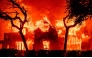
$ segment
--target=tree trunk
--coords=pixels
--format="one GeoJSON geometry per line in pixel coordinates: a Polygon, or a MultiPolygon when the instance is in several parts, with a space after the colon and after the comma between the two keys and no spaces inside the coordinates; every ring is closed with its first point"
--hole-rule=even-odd
{"type": "Polygon", "coordinates": [[[24,36],[21,30],[20,32],[19,32],[22,38],[22,40],[26,49],[27,52],[28,50],[28,49],[26,41],[24,36]]]}
{"type": "Polygon", "coordinates": [[[67,43],[68,37],[69,27],[66,27],[65,39],[64,42],[64,52],[66,52],[67,47],[67,43]]]}

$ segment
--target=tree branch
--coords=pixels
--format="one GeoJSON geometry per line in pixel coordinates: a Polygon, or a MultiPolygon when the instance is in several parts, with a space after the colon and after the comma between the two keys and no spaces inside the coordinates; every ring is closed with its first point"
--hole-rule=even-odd
{"type": "Polygon", "coordinates": [[[23,14],[25,16],[24,21],[28,21],[25,19],[27,18],[26,9],[25,11],[24,7],[22,7],[15,2],[16,1],[10,0],[11,1],[13,5],[17,6],[19,9],[23,14]]]}
{"type": "Polygon", "coordinates": [[[12,19],[10,20],[12,25],[12,26],[18,29],[19,31],[20,29],[20,28],[14,24],[12,19]]]}
{"type": "Polygon", "coordinates": [[[26,13],[25,9],[20,7],[21,6],[17,4],[14,0],[10,0],[11,3],[12,1],[12,4],[18,7],[25,16],[25,11],[26,13]]]}
{"type": "Polygon", "coordinates": [[[16,11],[14,12],[5,12],[3,13],[10,14],[15,13],[15,17],[12,18],[13,20],[20,19],[18,20],[22,23],[23,22],[19,16],[18,18],[18,14],[20,14],[16,11]]]}
{"type": "Polygon", "coordinates": [[[25,23],[26,21],[27,23],[27,14],[25,9],[23,8],[25,7],[22,7],[15,2],[14,0],[10,0],[12,3],[14,5],[19,8],[19,9],[22,13],[24,16],[24,21],[21,20],[20,17],[17,17],[17,20],[18,18],[21,22],[20,27],[22,29],[25,23]]]}
{"type": "Polygon", "coordinates": [[[72,25],[68,26],[69,28],[74,27],[78,24],[76,22],[72,25]]]}
{"type": "Polygon", "coordinates": [[[74,20],[76,20],[74,24],[70,26],[67,26],[70,28],[76,26],[77,24],[82,22],[84,18],[85,19],[87,19],[83,17],[85,17],[85,14],[79,16],[74,20]]]}
{"type": "Polygon", "coordinates": [[[8,20],[8,18],[11,22],[12,26],[17,28],[19,31],[20,28],[13,23],[12,19],[15,19],[13,18],[12,18],[6,13],[0,11],[0,18],[2,18],[6,20],[8,20]]]}
{"type": "Polygon", "coordinates": [[[70,15],[67,15],[67,16],[63,18],[64,26],[67,27],[65,22],[66,18],[70,15]]]}

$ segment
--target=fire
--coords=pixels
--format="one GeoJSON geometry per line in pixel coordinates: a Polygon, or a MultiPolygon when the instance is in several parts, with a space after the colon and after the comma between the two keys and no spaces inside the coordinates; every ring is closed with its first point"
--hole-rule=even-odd
{"type": "Polygon", "coordinates": [[[58,34],[61,34],[62,32],[62,30],[58,30],[58,34]]]}
{"type": "Polygon", "coordinates": [[[43,41],[43,46],[44,50],[49,50],[49,46],[50,42],[48,41],[43,41]]]}
{"type": "Polygon", "coordinates": [[[82,41],[84,42],[88,42],[88,41],[90,38],[90,36],[83,34],[82,35],[82,41]]]}
{"type": "Polygon", "coordinates": [[[82,39],[77,36],[77,32],[79,31],[81,27],[79,25],[75,25],[77,26],[70,28],[69,33],[67,45],[68,45],[67,48],[67,50],[81,50],[81,47],[82,39]]]}
{"type": "Polygon", "coordinates": [[[48,31],[49,27],[50,24],[51,26],[49,19],[48,21],[47,17],[43,17],[43,20],[40,20],[36,22],[36,28],[38,28],[38,27],[44,32],[48,31]]]}
{"type": "Polygon", "coordinates": [[[43,20],[44,20],[48,22],[48,24],[50,24],[51,26],[51,24],[49,20],[45,15],[43,18],[43,20]]]}
{"type": "MultiPolygon", "coordinates": [[[[26,11],[27,10],[28,11],[27,14],[29,14],[28,16],[27,19],[29,22],[28,22],[24,24],[23,28],[24,27],[22,31],[24,35],[26,34],[26,30],[25,30],[25,27],[28,28],[29,31],[33,31],[34,30],[34,27],[32,27],[33,25],[32,25],[33,23],[31,23],[32,22],[31,19],[29,19],[31,16],[29,13],[30,13],[31,7],[30,6],[28,6],[27,5],[23,3],[23,1],[22,0],[16,0],[17,3],[19,3],[19,4],[21,7],[24,7],[26,11]],[[31,26],[31,27],[30,26],[31,26]]],[[[20,17],[22,21],[24,20],[24,16],[22,13],[18,8],[14,8],[12,6],[8,6],[7,9],[4,10],[4,12],[10,13],[8,15],[11,16],[12,18],[16,16],[16,14],[15,11],[17,11],[19,13],[17,16],[20,17]]],[[[10,26],[9,27],[11,27],[10,29],[11,29],[11,32],[18,32],[19,30],[17,29],[18,28],[12,27],[11,22],[9,22],[10,26]]],[[[17,19],[16,20],[13,20],[14,25],[16,25],[17,26],[20,27],[20,21],[17,19]]]]}
{"type": "Polygon", "coordinates": [[[69,35],[78,35],[76,34],[80,29],[81,27],[77,25],[77,26],[70,28],[69,33],[69,35]]]}
{"type": "Polygon", "coordinates": [[[62,20],[56,20],[56,25],[55,25],[57,29],[58,33],[58,35],[63,36],[61,35],[65,29],[64,24],[62,20]]]}
{"type": "Polygon", "coordinates": [[[38,28],[39,26],[40,30],[43,26],[43,22],[42,21],[44,20],[39,20],[38,22],[37,20],[35,26],[36,24],[36,28],[38,28]]]}
{"type": "Polygon", "coordinates": [[[64,27],[64,24],[62,20],[57,20],[56,25],[56,27],[64,27]]]}
{"type": "Polygon", "coordinates": [[[81,50],[81,46],[82,40],[76,36],[70,36],[72,35],[68,36],[71,38],[68,38],[67,46],[67,50],[81,50]]]}
{"type": "MultiPolygon", "coordinates": [[[[77,32],[80,31],[80,27],[81,28],[86,25],[85,24],[84,22],[81,26],[77,25],[76,26],[69,29],[69,33],[67,45],[67,50],[81,50],[81,44],[84,40],[85,42],[85,38],[89,38],[89,36],[88,35],[80,34],[81,38],[80,39],[77,35],[77,32]]],[[[26,28],[28,28],[28,33],[30,31],[34,31],[35,29],[39,27],[43,32],[49,31],[48,30],[50,24],[51,26],[51,24],[48,18],[47,17],[43,17],[43,19],[41,20],[36,21],[35,26],[32,21],[33,20],[31,20],[25,24],[23,30],[23,34],[26,35],[26,28]],[[43,22],[46,21],[46,23],[43,22]],[[30,26],[31,26],[31,27],[30,28],[30,26]]],[[[65,29],[64,24],[62,20],[57,20],[56,25],[55,25],[58,31],[58,35],[63,36],[61,33],[64,33],[62,32],[66,30],[65,29]]],[[[17,50],[25,50],[23,42],[18,42],[16,43],[17,45],[17,50]]],[[[43,46],[44,50],[49,50],[49,49],[50,45],[49,47],[50,42],[48,41],[43,41],[43,46]]],[[[28,47],[30,44],[33,44],[31,42],[27,42],[28,47]]],[[[75,23],[69,23],[69,25],[73,25],[75,23]]],[[[19,24],[19,23],[17,20],[15,23],[19,24]]],[[[12,29],[16,32],[18,30],[12,29]]],[[[70,22],[70,21],[69,20],[69,22],[70,22]]],[[[67,25],[68,25],[68,24],[67,23],[67,25]]]]}
{"type": "MultiPolygon", "coordinates": [[[[67,46],[67,50],[81,50],[81,43],[84,41],[88,41],[89,40],[89,36],[84,34],[85,33],[80,34],[80,36],[81,38],[78,37],[77,34],[78,31],[82,31],[79,29],[82,28],[82,24],[81,27],[77,25],[74,27],[69,29],[69,33],[68,36],[69,34],[68,39],[67,46]]],[[[35,25],[33,24],[32,19],[29,19],[27,23],[24,24],[24,27],[22,31],[25,36],[27,32],[32,31],[32,32],[37,28],[39,27],[43,32],[47,32],[49,28],[49,24],[50,26],[51,24],[49,20],[45,15],[41,20],[36,21],[35,25]],[[29,31],[26,30],[27,28],[28,30],[29,31]]],[[[63,33],[65,30],[64,24],[62,20],[57,20],[55,27],[56,27],[58,31],[58,35],[62,36],[61,33],[63,33]]],[[[22,41],[18,41],[16,42],[17,48],[17,50],[25,50],[24,45],[22,41]]],[[[44,50],[49,50],[50,49],[50,45],[49,47],[50,43],[49,41],[43,41],[43,46],[44,50]]],[[[68,20],[67,18],[66,23],[66,25],[69,26],[74,24],[74,20],[72,20],[76,18],[74,17],[75,18],[68,20]]],[[[26,6],[26,5],[22,3],[22,0],[18,0],[18,2],[20,2],[22,7],[23,5],[25,9],[26,8],[28,11],[32,9],[28,9],[29,7],[30,6],[26,6]]],[[[19,27],[20,27],[20,22],[21,21],[17,20],[12,21],[15,22],[13,23],[19,27]]],[[[16,32],[20,31],[16,29],[17,28],[12,27],[8,29],[12,29],[12,32],[16,32]]],[[[32,46],[33,42],[34,41],[29,41],[28,39],[27,44],[29,49],[30,43],[32,46]]],[[[22,14],[20,13],[19,15],[23,21],[23,17],[24,18],[22,14]]],[[[7,11],[14,11],[11,9],[7,9],[9,10],[4,10],[7,11]]],[[[13,16],[12,17],[16,15],[11,14],[9,14],[13,16]]],[[[84,22],[84,27],[86,25],[84,22]]],[[[19,9],[18,12],[20,12],[19,9]]],[[[6,47],[9,48],[9,46],[6,47]]],[[[31,15],[28,17],[29,18],[31,15]]],[[[10,24],[9,27],[11,26],[10,24]]],[[[15,8],[14,10],[16,10],[15,8]]]]}
{"type": "Polygon", "coordinates": [[[9,49],[9,45],[7,45],[7,49],[9,49]]]}
{"type": "MultiPolygon", "coordinates": [[[[26,50],[24,46],[24,43],[22,41],[18,41],[16,42],[17,50],[26,50]]],[[[33,45],[33,41],[31,40],[29,41],[27,41],[27,45],[29,50],[30,50],[30,44],[32,46],[33,45]]]]}
{"type": "Polygon", "coordinates": [[[67,26],[75,25],[74,24],[74,19],[76,19],[76,17],[71,18],[73,19],[66,19],[65,22],[67,26]]]}
{"type": "MultiPolygon", "coordinates": [[[[82,40],[81,38],[78,38],[77,33],[80,29],[81,27],[78,25],[76,25],[76,26],[69,29],[68,39],[67,44],[67,50],[81,50],[81,46],[82,40]]],[[[65,30],[64,24],[62,20],[57,20],[56,25],[56,27],[58,31],[58,34],[61,38],[63,34],[62,34],[65,30]]],[[[66,22],[65,22],[67,26],[70,26],[74,24],[73,19],[69,19],[71,20],[66,20],[66,22]]]]}
{"type": "Polygon", "coordinates": [[[17,50],[25,50],[23,42],[16,42],[17,46],[17,50]]]}

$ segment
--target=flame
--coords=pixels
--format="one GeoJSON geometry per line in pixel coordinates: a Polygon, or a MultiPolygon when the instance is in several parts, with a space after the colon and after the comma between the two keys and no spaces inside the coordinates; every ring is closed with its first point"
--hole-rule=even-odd
{"type": "MultiPolygon", "coordinates": [[[[67,50],[81,50],[81,44],[82,42],[81,37],[80,39],[77,35],[78,30],[79,31],[81,27],[77,24],[76,26],[69,29],[69,32],[67,45],[67,50]]],[[[70,24],[73,25],[73,24],[74,23],[70,24]]]]}
{"type": "MultiPolygon", "coordinates": [[[[27,20],[30,22],[25,23],[23,27],[24,27],[22,31],[25,36],[26,33],[25,27],[28,28],[29,31],[34,31],[34,27],[32,27],[33,25],[33,23],[31,23],[31,19],[28,19],[32,16],[28,13],[30,13],[31,7],[26,5],[21,1],[23,0],[16,0],[16,3],[17,1],[20,5],[20,6],[25,8],[25,10],[30,11],[26,13],[29,14],[27,18],[27,20]],[[31,26],[31,27],[30,28],[30,26],[31,26]]],[[[12,18],[16,16],[17,15],[13,12],[17,11],[19,13],[18,16],[19,17],[20,17],[22,21],[24,20],[24,16],[18,8],[13,8],[12,6],[8,6],[10,7],[6,7],[8,8],[3,11],[6,12],[7,12],[9,16],[13,17],[12,18]]],[[[18,28],[12,27],[11,22],[8,23],[10,24],[9,27],[11,27],[7,29],[11,29],[11,32],[18,32],[20,30],[16,29],[18,28]]],[[[16,20],[13,20],[14,25],[18,26],[19,28],[20,26],[20,22],[17,18],[16,20]]]]}
{"type": "Polygon", "coordinates": [[[9,45],[7,45],[7,49],[9,49],[9,45]]]}
{"type": "Polygon", "coordinates": [[[81,38],[76,37],[78,36],[69,36],[68,39],[67,46],[67,50],[81,50],[81,45],[82,41],[81,38]]]}
{"type": "Polygon", "coordinates": [[[43,20],[49,22],[47,23],[51,25],[50,21],[49,20],[45,15],[43,18],[43,20]]]}
{"type": "Polygon", "coordinates": [[[17,50],[25,50],[23,42],[16,42],[17,48],[17,50]]]}
{"type": "Polygon", "coordinates": [[[26,28],[22,28],[24,29],[22,31],[25,36],[26,34],[26,28]]]}
{"type": "Polygon", "coordinates": [[[82,41],[84,42],[88,42],[88,41],[90,38],[90,36],[83,34],[82,35],[82,41]]]}
{"type": "Polygon", "coordinates": [[[64,24],[62,20],[56,20],[56,25],[55,25],[58,32],[58,35],[61,36],[63,35],[61,35],[65,29],[64,24]]]}
{"type": "MultiPolygon", "coordinates": [[[[76,26],[69,29],[69,36],[68,35],[67,50],[81,50],[81,44],[82,42],[86,41],[87,38],[89,38],[89,36],[82,33],[82,34],[80,34],[81,38],[77,36],[78,35],[77,32],[79,32],[82,27],[86,25],[85,22],[80,27],[79,25],[76,25],[76,26]],[[83,38],[81,39],[81,38],[83,38]]],[[[30,30],[28,31],[29,32],[29,31],[34,31],[35,29],[39,27],[44,32],[48,31],[49,25],[51,25],[50,21],[48,19],[47,17],[43,17],[43,20],[38,20],[38,21],[36,21],[35,25],[33,23],[32,20],[31,20],[24,25],[25,28],[23,30],[23,34],[26,35],[26,28],[28,28],[28,30],[30,30]],[[48,23],[44,23],[44,21],[48,22],[48,23]],[[30,27],[30,26],[32,26],[30,27]]],[[[62,20],[57,20],[56,25],[55,25],[58,31],[58,35],[63,36],[61,33],[63,33],[64,30],[65,30],[65,28],[62,20]]],[[[43,48],[44,48],[44,50],[49,50],[49,44],[51,43],[49,41],[43,41],[43,48]]],[[[23,42],[19,42],[17,43],[17,48],[18,50],[25,50],[23,42]],[[20,47],[19,47],[20,46],[20,47]]],[[[34,44],[30,42],[27,42],[28,47],[30,44],[34,44]]],[[[73,23],[71,23],[71,24],[69,23],[70,25],[73,25],[73,23]]],[[[18,23],[18,21],[16,23],[18,23]]],[[[88,40],[90,40],[88,39],[88,40]]],[[[68,24],[67,24],[68,25],[68,24]]]]}
{"type": "Polygon", "coordinates": [[[77,35],[77,33],[80,29],[80,26],[77,25],[77,26],[70,28],[69,33],[69,35],[77,35]]]}
{"type": "Polygon", "coordinates": [[[49,20],[45,17],[43,17],[43,20],[40,20],[36,22],[36,28],[39,28],[44,32],[48,31],[49,27],[49,25],[51,25],[49,20]]]}
{"type": "MultiPolygon", "coordinates": [[[[90,36],[88,35],[83,34],[85,33],[80,34],[80,37],[76,36],[78,35],[77,32],[79,31],[83,31],[79,29],[83,28],[82,27],[86,25],[85,21],[81,26],[76,25],[75,27],[69,29],[69,33],[67,45],[67,50],[81,50],[81,43],[89,40],[90,36]]],[[[30,21],[26,23],[25,22],[24,27],[22,31],[25,36],[27,33],[27,32],[32,31],[33,32],[36,28],[40,28],[43,32],[47,32],[49,28],[49,25],[52,25],[47,17],[48,16],[42,16],[44,17],[40,20],[37,20],[35,24],[33,24],[32,19],[33,18],[30,19],[28,18],[31,17],[30,13],[27,19],[29,19],[29,20],[30,21]],[[47,23],[44,23],[45,20],[47,23]],[[26,30],[27,28],[28,30],[29,31],[26,30]]],[[[61,32],[62,34],[65,30],[64,24],[62,20],[57,20],[55,27],[56,27],[58,31],[58,35],[61,35],[62,37],[61,32]]],[[[17,48],[17,50],[25,50],[24,45],[22,41],[18,41],[16,42],[17,48]]],[[[43,41],[43,46],[45,50],[49,50],[49,46],[50,42],[48,41],[43,41]]],[[[74,18],[69,20],[67,19],[65,23],[66,23],[67,26],[73,25],[74,23],[75,16],[74,18]]],[[[16,0],[22,4],[20,5],[25,7],[23,8],[26,8],[29,12],[31,9],[31,7],[27,6],[21,2],[23,1],[21,0],[16,0]]],[[[20,14],[19,15],[23,21],[24,16],[23,18],[23,16],[19,10],[17,9],[8,9],[4,11],[11,11],[18,10],[18,11],[20,14]]],[[[11,24],[7,26],[10,26],[8,29],[13,29],[10,31],[14,32],[18,32],[20,30],[15,29],[17,28],[11,27],[11,24]]],[[[14,24],[18,26],[19,27],[20,27],[20,23],[19,20],[14,20],[14,22],[13,20],[14,24]]],[[[32,46],[33,42],[33,41],[28,40],[27,43],[29,49],[30,43],[32,46]]],[[[10,16],[14,17],[15,15],[14,14],[10,14],[10,16]]]]}
{"type": "Polygon", "coordinates": [[[44,50],[49,50],[49,46],[50,42],[45,40],[44,42],[43,40],[43,46],[44,50]]]}
{"type": "MultiPolygon", "coordinates": [[[[80,26],[77,24],[76,26],[69,29],[68,39],[67,44],[67,50],[81,50],[81,44],[83,40],[82,38],[81,40],[82,35],[81,33],[80,35],[81,37],[78,37],[77,31],[78,33],[82,27],[85,26],[85,22],[82,22],[84,23],[80,26]]],[[[62,33],[65,29],[64,24],[62,20],[57,20],[56,25],[56,27],[58,31],[58,35],[61,36],[62,36],[62,33]]],[[[68,20],[68,18],[65,22],[67,26],[70,26],[74,24],[74,20],[73,19],[75,18],[68,20]]]]}
{"type": "MultiPolygon", "coordinates": [[[[24,43],[22,41],[18,41],[16,42],[17,50],[25,50],[24,43]]],[[[30,44],[32,46],[33,45],[33,41],[32,40],[28,40],[30,41],[27,41],[27,45],[29,50],[30,50],[30,44]]]]}
{"type": "Polygon", "coordinates": [[[67,19],[65,20],[65,24],[68,26],[74,25],[74,19],[76,19],[76,17],[71,18],[73,19],[67,19]]]}
{"type": "Polygon", "coordinates": [[[56,27],[64,27],[64,24],[62,20],[57,20],[56,25],[56,27]]]}
{"type": "Polygon", "coordinates": [[[62,30],[58,30],[58,34],[61,34],[62,32],[62,30]]]}

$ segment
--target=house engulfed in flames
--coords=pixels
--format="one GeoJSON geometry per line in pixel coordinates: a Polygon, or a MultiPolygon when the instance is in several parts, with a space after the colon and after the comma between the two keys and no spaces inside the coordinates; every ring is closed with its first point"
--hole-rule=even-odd
{"type": "MultiPolygon", "coordinates": [[[[4,49],[8,48],[6,49],[14,49],[21,50],[25,50],[25,48],[23,42],[19,33],[17,32],[13,32],[9,33],[5,33],[4,36],[4,41],[2,43],[2,48],[4,49]]],[[[27,33],[23,36],[25,36],[26,42],[29,50],[32,50],[33,40],[33,34],[31,33],[27,33]]]]}
{"type": "MultiPolygon", "coordinates": [[[[75,26],[74,28],[72,28],[69,30],[69,35],[68,35],[67,50],[82,50],[82,49],[85,49],[85,47],[84,48],[82,48],[82,44],[83,42],[86,43],[83,41],[83,37],[85,39],[85,38],[89,38],[89,36],[84,34],[79,35],[78,33],[80,31],[81,27],[75,26]]],[[[4,34],[4,41],[0,41],[0,43],[2,44],[2,48],[5,48],[6,49],[7,48],[7,49],[17,49],[17,50],[25,50],[25,48],[24,45],[20,35],[18,32],[10,32],[10,33],[6,33],[4,34]]],[[[40,20],[36,22],[36,27],[34,28],[34,27],[32,27],[33,25],[31,25],[32,28],[30,28],[30,26],[26,25],[25,26],[28,26],[23,29],[23,33],[26,39],[26,42],[29,50],[33,50],[33,45],[34,45],[34,32],[27,31],[31,29],[31,31],[33,31],[39,27],[44,32],[48,31],[48,27],[44,28],[44,26],[48,26],[47,22],[46,24],[43,24],[42,20],[40,20]],[[33,29],[32,29],[33,28],[33,29]],[[47,29],[46,28],[47,28],[47,29]]],[[[63,50],[63,46],[64,46],[65,28],[63,24],[63,21],[57,20],[55,27],[58,33],[58,38],[57,38],[59,43],[59,48],[60,50],[63,50]]],[[[50,41],[44,41],[42,42],[43,43],[43,48],[44,50],[50,50],[50,41]]],[[[46,17],[44,18],[45,20],[49,21],[46,17]]],[[[51,25],[51,23],[50,22],[48,22],[51,25]]],[[[40,47],[39,45],[38,47],[40,47]]],[[[86,45],[85,45],[86,46],[86,45]]],[[[86,48],[87,48],[87,47],[86,48]]]]}

